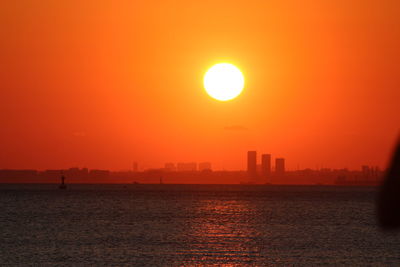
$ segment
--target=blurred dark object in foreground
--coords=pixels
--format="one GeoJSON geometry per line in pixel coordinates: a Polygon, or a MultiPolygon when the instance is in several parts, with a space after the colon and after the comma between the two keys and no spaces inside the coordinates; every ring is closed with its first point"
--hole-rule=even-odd
{"type": "Polygon", "coordinates": [[[400,142],[399,140],[391,162],[380,190],[378,198],[377,208],[378,218],[378,222],[380,226],[383,230],[394,230],[400,228],[400,142]]]}

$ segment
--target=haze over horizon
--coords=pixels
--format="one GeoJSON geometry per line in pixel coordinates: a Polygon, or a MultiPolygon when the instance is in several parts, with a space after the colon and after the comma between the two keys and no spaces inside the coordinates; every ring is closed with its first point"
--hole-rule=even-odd
{"type": "Polygon", "coordinates": [[[3,1],[0,5],[0,123],[0,168],[57,169],[75,166],[114,170],[129,169],[135,160],[143,167],[162,167],[165,162],[210,161],[215,169],[246,170],[246,152],[250,150],[286,158],[287,169],[325,167],[358,169],[365,164],[385,168],[399,135],[400,63],[400,1],[388,0],[315,2],[311,1],[172,1],[94,1],[27,1],[3,1]],[[203,75],[213,64],[228,61],[241,69],[246,81],[242,94],[229,102],[219,102],[209,97],[203,87],[203,75]]]}

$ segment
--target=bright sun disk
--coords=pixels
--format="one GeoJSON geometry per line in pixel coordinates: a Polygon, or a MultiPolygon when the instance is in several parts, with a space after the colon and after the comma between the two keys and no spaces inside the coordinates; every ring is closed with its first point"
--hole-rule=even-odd
{"type": "Polygon", "coordinates": [[[233,99],[239,95],[242,91],[244,87],[244,77],[240,70],[235,66],[231,64],[227,63],[221,63],[213,66],[207,71],[204,77],[204,87],[207,93],[212,97],[216,99],[221,101],[225,101],[233,99]]]}

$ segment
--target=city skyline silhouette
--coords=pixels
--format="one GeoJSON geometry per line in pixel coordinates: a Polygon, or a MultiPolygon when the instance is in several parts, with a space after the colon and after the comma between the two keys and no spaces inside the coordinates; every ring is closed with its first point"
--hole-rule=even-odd
{"type": "Polygon", "coordinates": [[[247,151],[247,168],[243,170],[224,170],[213,169],[211,162],[166,162],[163,167],[153,168],[140,168],[139,162],[133,162],[131,169],[115,171],[102,169],[94,169],[74,167],[63,169],[30,170],[6,169],[0,169],[0,183],[57,183],[61,177],[60,188],[65,189],[64,181],[66,177],[72,184],[100,184],[105,183],[128,184],[132,183],[155,184],[162,182],[168,184],[272,184],[280,185],[284,184],[299,185],[341,185],[364,186],[376,186],[381,184],[385,171],[376,166],[361,165],[358,170],[350,170],[346,168],[335,169],[324,167],[313,169],[308,168],[291,170],[286,169],[286,159],[263,153],[259,157],[256,151],[247,151]]]}

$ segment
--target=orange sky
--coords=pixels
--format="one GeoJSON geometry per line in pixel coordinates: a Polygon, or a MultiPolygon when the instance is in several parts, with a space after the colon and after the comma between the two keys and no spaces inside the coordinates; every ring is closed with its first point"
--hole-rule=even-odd
{"type": "Polygon", "coordinates": [[[0,2],[0,168],[64,168],[74,166],[94,168],[129,169],[135,160],[143,167],[161,167],[167,161],[211,161],[215,169],[245,169],[246,150],[255,150],[286,158],[289,169],[321,166],[359,168],[361,164],[385,165],[399,132],[400,77],[399,73],[400,51],[400,2],[396,0],[280,1],[103,1],[52,1],[5,1],[0,2]],[[231,102],[218,102],[207,95],[202,86],[202,78],[207,68],[218,62],[230,62],[239,67],[245,75],[247,85],[241,96],[231,102]]]}

